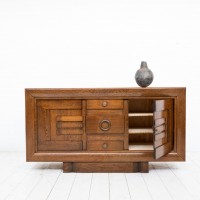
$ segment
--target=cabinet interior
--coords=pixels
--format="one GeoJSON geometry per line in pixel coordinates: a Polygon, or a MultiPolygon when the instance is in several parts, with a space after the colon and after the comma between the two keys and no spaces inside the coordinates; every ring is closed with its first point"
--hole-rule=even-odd
{"type": "Polygon", "coordinates": [[[129,150],[153,150],[153,100],[151,99],[131,99],[133,100],[129,100],[129,107],[128,111],[129,123],[128,131],[129,135],[129,150]]]}

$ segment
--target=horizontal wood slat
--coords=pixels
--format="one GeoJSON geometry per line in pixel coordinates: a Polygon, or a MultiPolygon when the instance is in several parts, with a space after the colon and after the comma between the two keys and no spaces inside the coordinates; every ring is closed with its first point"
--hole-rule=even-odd
{"type": "Polygon", "coordinates": [[[166,123],[166,119],[164,118],[160,118],[155,120],[154,121],[154,127],[156,127],[166,123]]]}
{"type": "Polygon", "coordinates": [[[80,128],[75,129],[69,128],[67,129],[57,129],[57,134],[60,135],[60,134],[63,135],[67,135],[70,134],[68,135],[73,134],[83,134],[83,129],[78,129],[80,128]]]}
{"type": "Polygon", "coordinates": [[[56,128],[83,128],[83,124],[81,120],[80,122],[78,121],[69,121],[65,122],[57,122],[56,126],[58,127],[56,128]]]}
{"type": "Polygon", "coordinates": [[[72,121],[70,122],[77,121],[83,121],[83,117],[81,116],[57,116],[56,119],[56,121],[72,121]]]}
{"type": "Polygon", "coordinates": [[[129,113],[128,116],[131,117],[142,117],[149,116],[153,116],[153,113],[129,113]]]}
{"type": "Polygon", "coordinates": [[[160,111],[154,112],[154,120],[156,120],[162,118],[167,118],[167,110],[163,110],[165,111],[160,111]]]}
{"type": "Polygon", "coordinates": [[[157,159],[158,159],[170,151],[172,149],[170,149],[171,147],[170,143],[165,143],[167,144],[163,144],[163,145],[158,147],[154,149],[154,158],[157,159]]]}
{"type": "Polygon", "coordinates": [[[165,137],[166,135],[165,131],[164,131],[160,133],[155,135],[154,138],[155,136],[155,140],[159,140],[165,137]]]}
{"type": "Polygon", "coordinates": [[[164,100],[157,100],[153,103],[155,103],[154,108],[155,106],[155,111],[160,111],[164,110],[171,109],[171,108],[173,101],[172,99],[166,99],[164,100]]]}
{"type": "Polygon", "coordinates": [[[129,134],[136,134],[149,133],[153,133],[153,129],[151,128],[132,128],[128,130],[129,134]]]}
{"type": "Polygon", "coordinates": [[[166,127],[166,125],[165,124],[155,127],[155,134],[161,133],[161,132],[165,131],[166,127]]]}

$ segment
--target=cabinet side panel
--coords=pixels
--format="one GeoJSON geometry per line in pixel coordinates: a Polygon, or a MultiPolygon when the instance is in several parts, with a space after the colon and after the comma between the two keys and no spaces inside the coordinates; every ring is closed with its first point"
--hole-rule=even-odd
{"type": "Polygon", "coordinates": [[[32,159],[31,159],[35,152],[35,118],[35,100],[33,96],[27,91],[25,91],[25,100],[26,106],[25,104],[26,114],[26,160],[28,161],[32,161],[32,159]]]}
{"type": "Polygon", "coordinates": [[[176,106],[176,133],[177,139],[177,152],[182,159],[185,160],[185,142],[186,130],[185,132],[186,126],[185,128],[186,120],[186,90],[184,89],[182,89],[177,97],[176,106]]]}

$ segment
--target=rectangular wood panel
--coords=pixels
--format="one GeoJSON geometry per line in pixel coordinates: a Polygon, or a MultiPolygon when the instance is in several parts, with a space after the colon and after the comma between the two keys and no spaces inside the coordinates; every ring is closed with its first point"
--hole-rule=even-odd
{"type": "Polygon", "coordinates": [[[73,163],[73,171],[76,172],[105,172],[103,173],[108,172],[133,172],[134,168],[134,167],[133,163],[128,162],[126,163],[73,163]]]}
{"type": "Polygon", "coordinates": [[[67,151],[82,150],[82,141],[43,141],[38,144],[38,151],[58,151],[60,150],[67,151]]]}
{"type": "Polygon", "coordinates": [[[101,140],[124,140],[124,136],[125,138],[124,134],[87,134],[87,138],[88,142],[90,140],[96,141],[101,140]]]}
{"type": "Polygon", "coordinates": [[[123,115],[123,110],[106,110],[104,109],[100,110],[94,109],[95,110],[90,109],[92,110],[87,109],[87,115],[123,115]]]}
{"type": "Polygon", "coordinates": [[[63,172],[83,172],[81,173],[88,172],[94,172],[98,173],[101,172],[105,173],[118,172],[124,172],[128,173],[135,172],[147,173],[149,171],[149,167],[148,162],[123,162],[125,163],[117,162],[95,162],[69,163],[64,162],[63,165],[63,172]]]}
{"type": "Polygon", "coordinates": [[[78,121],[68,121],[66,122],[57,122],[57,126],[56,124],[57,128],[83,128],[83,124],[81,120],[80,122],[78,121]]]}
{"type": "Polygon", "coordinates": [[[87,150],[91,150],[94,151],[92,150],[103,151],[118,150],[123,150],[123,141],[113,141],[107,140],[109,141],[88,141],[87,144],[87,150]]]}
{"type": "Polygon", "coordinates": [[[173,111],[173,99],[166,99],[164,100],[155,100],[154,103],[154,110],[155,108],[154,117],[154,121],[155,119],[154,126],[154,155],[155,159],[157,159],[168,154],[172,149],[173,147],[173,130],[174,132],[173,125],[173,118],[174,118],[172,113],[173,111]],[[160,124],[163,120],[164,122],[164,124],[158,125],[156,127],[156,122],[159,118],[160,119],[159,122],[160,124]]]}
{"type": "Polygon", "coordinates": [[[61,128],[63,129],[57,129],[57,132],[55,132],[59,135],[63,135],[78,134],[83,134],[83,129],[77,128],[66,128],[68,129],[64,128],[65,129],[61,128]]]}
{"type": "Polygon", "coordinates": [[[64,116],[60,115],[62,116],[59,115],[56,117],[56,121],[69,122],[67,121],[71,122],[75,122],[74,121],[76,122],[79,121],[83,121],[83,117],[81,116],[64,116]]]}
{"type": "Polygon", "coordinates": [[[41,106],[42,108],[49,109],[81,109],[82,105],[81,104],[81,100],[64,100],[56,99],[54,100],[51,99],[47,100],[38,100],[37,102],[37,106],[41,106]]]}
{"type": "Polygon", "coordinates": [[[124,116],[118,115],[98,115],[94,116],[86,116],[86,131],[88,134],[93,133],[124,133],[124,116]],[[104,128],[107,129],[109,130],[104,130],[104,128]]]}
{"type": "Polygon", "coordinates": [[[63,110],[51,110],[50,113],[51,125],[50,123],[51,129],[51,140],[65,140],[68,138],[64,136],[66,135],[77,134],[82,134],[83,132],[83,127],[80,127],[80,124],[76,124],[78,123],[82,123],[82,110],[69,110],[65,109],[63,110]],[[68,124],[69,126],[69,123],[74,123],[74,127],[72,129],[72,124],[70,124],[70,126],[71,127],[67,127],[68,124]],[[65,121],[62,121],[63,120],[65,121]],[[76,120],[78,121],[75,121],[76,120]]]}
{"type": "Polygon", "coordinates": [[[87,109],[123,109],[123,100],[87,100],[87,109]]]}

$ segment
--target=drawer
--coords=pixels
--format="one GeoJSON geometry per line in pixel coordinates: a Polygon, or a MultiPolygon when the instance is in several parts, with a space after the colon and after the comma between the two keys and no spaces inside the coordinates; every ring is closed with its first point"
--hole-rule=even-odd
{"type": "Polygon", "coordinates": [[[40,107],[44,109],[82,109],[82,101],[80,100],[62,100],[58,99],[52,100],[53,99],[48,100],[42,99],[37,101],[37,106],[40,107]]]}
{"type": "Polygon", "coordinates": [[[123,109],[123,100],[87,100],[87,109],[123,109]]]}
{"type": "Polygon", "coordinates": [[[98,116],[94,115],[89,115],[91,116],[86,116],[86,133],[106,133],[124,133],[124,116],[122,115],[102,115],[98,116]]]}
{"type": "Polygon", "coordinates": [[[41,141],[38,143],[38,147],[37,150],[40,151],[75,151],[82,150],[83,148],[82,141],[41,141]]]}
{"type": "Polygon", "coordinates": [[[123,141],[125,138],[124,134],[87,134],[87,141],[123,141]]]}
{"type": "Polygon", "coordinates": [[[114,150],[123,150],[123,141],[88,141],[87,144],[87,150],[105,151],[114,150]]]}

